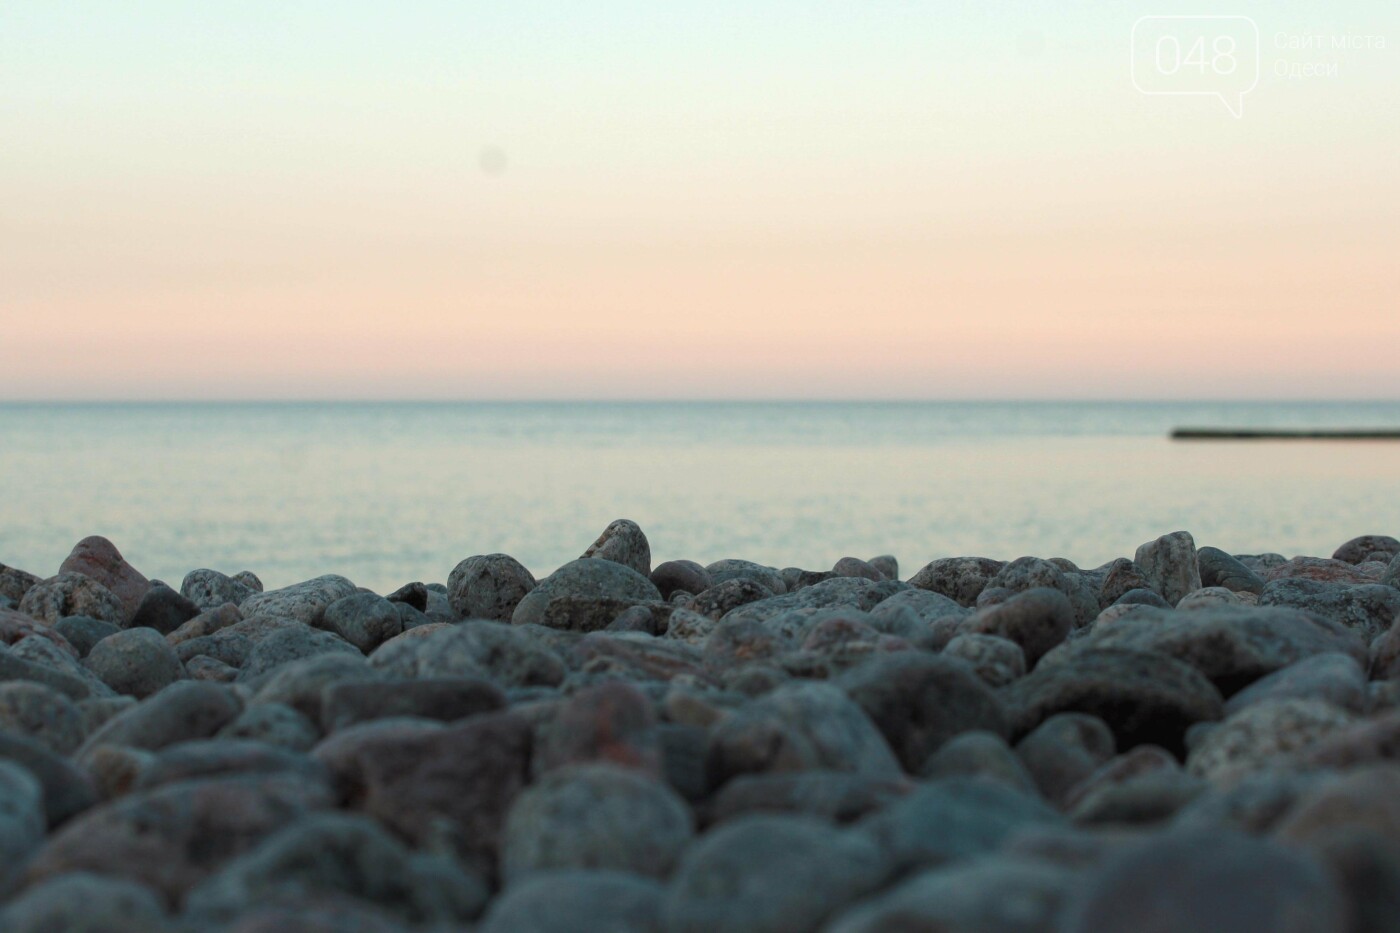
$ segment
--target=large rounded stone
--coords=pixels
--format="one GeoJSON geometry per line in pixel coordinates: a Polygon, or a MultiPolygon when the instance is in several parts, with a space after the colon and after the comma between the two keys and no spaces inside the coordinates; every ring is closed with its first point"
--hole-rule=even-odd
{"type": "Polygon", "coordinates": [[[1002,561],[980,557],[955,557],[935,560],[926,565],[908,581],[912,586],[940,594],[965,607],[973,605],[990,580],[998,574],[1005,565],[1002,561]]]}
{"type": "Polygon", "coordinates": [[[184,677],[184,668],[177,654],[160,632],[149,628],[130,628],[105,638],[93,647],[84,661],[85,666],[118,693],[143,699],[184,677]]]}
{"type": "Polygon", "coordinates": [[[368,592],[357,592],[331,603],[326,609],[323,622],[324,626],[367,654],[403,630],[402,620],[394,604],[379,595],[368,592]]]}
{"type": "Polygon", "coordinates": [[[891,866],[899,871],[969,858],[995,851],[1016,831],[1029,827],[1061,824],[1064,819],[1047,804],[1033,795],[1018,791],[1002,781],[983,777],[956,777],[925,783],[912,793],[862,820],[856,826],[876,840],[891,866]]]}
{"type": "Polygon", "coordinates": [[[230,921],[253,905],[295,904],[330,893],[368,902],[410,924],[464,924],[477,917],[489,896],[484,881],[462,871],[446,857],[414,854],[371,819],[343,814],[320,813],[311,815],[274,834],[189,892],[185,915],[205,926],[230,921]]]}
{"type": "Polygon", "coordinates": [[[609,560],[623,565],[644,576],[649,576],[651,572],[651,556],[649,544],[645,535],[635,522],[625,519],[619,519],[610,523],[594,543],[587,548],[581,557],[609,560]]]}
{"type": "Polygon", "coordinates": [[[1035,780],[1003,737],[993,732],[976,730],[961,733],[945,743],[923,763],[919,770],[920,777],[930,779],[962,777],[970,778],[981,777],[1001,781],[1021,792],[1034,796],[1039,793],[1035,780]]]}
{"type": "Polygon", "coordinates": [[[81,743],[85,734],[82,714],[75,703],[62,693],[40,684],[22,681],[0,682],[0,729],[29,736],[56,754],[69,756],[81,743]]]}
{"type": "Polygon", "coordinates": [[[666,877],[693,835],[693,818],[684,801],[665,784],[632,770],[609,765],[582,765],[552,771],[522,793],[511,808],[502,834],[501,865],[507,885],[533,872],[562,869],[594,869],[617,870],[645,876],[666,877]]]}
{"type": "Polygon", "coordinates": [[[1195,543],[1189,532],[1177,531],[1160,537],[1138,547],[1134,560],[1154,589],[1162,595],[1174,607],[1185,595],[1201,588],[1202,584],[1195,543]]]}
{"type": "Polygon", "coordinates": [[[79,759],[104,745],[122,746],[155,751],[176,742],[210,737],[234,719],[242,709],[242,703],[230,688],[212,683],[187,681],[174,684],[159,693],[113,717],[88,738],[79,752],[79,759]]]}
{"type": "Polygon", "coordinates": [[[640,602],[661,601],[660,593],[647,577],[623,565],[612,561],[582,558],[562,566],[523,597],[510,617],[513,624],[539,624],[554,628],[589,631],[603,628],[624,610],[640,602]]]}
{"type": "Polygon", "coordinates": [[[173,928],[157,896],[148,887],[132,882],[81,872],[57,877],[28,889],[0,911],[0,928],[10,933],[164,933],[173,928]]]}
{"type": "Polygon", "coordinates": [[[1210,732],[1191,752],[1188,765],[1192,773],[1222,784],[1228,784],[1247,774],[1277,765],[1280,760],[1350,726],[1355,720],[1354,716],[1323,700],[1291,698],[1260,701],[1239,711],[1210,732]]]}
{"type": "Polygon", "coordinates": [[[1026,674],[1026,661],[1024,653],[1019,645],[1004,638],[982,634],[964,634],[951,639],[942,652],[945,656],[958,659],[968,664],[981,679],[991,687],[1003,687],[1026,674]]]}
{"type": "Polygon", "coordinates": [[[713,562],[704,568],[714,586],[731,579],[747,579],[777,594],[785,593],[787,589],[786,584],[780,572],[775,568],[746,560],[730,558],[713,562]]]}
{"type": "Polygon", "coordinates": [[[708,819],[712,824],[755,813],[788,813],[817,817],[837,823],[850,823],[903,797],[915,787],[912,781],[900,778],[876,777],[846,772],[824,771],[805,771],[741,776],[728,782],[713,798],[708,808],[708,819]]]}
{"type": "Polygon", "coordinates": [[[834,685],[804,682],[778,688],[735,711],[712,730],[706,766],[715,787],[740,774],[821,769],[859,773],[876,777],[897,778],[901,776],[900,764],[883,736],[862,709],[834,685]]]}
{"type": "Polygon", "coordinates": [[[1095,871],[1068,903],[1059,928],[1066,933],[1164,933],[1189,930],[1218,930],[1233,933],[1336,933],[1346,929],[1347,905],[1333,882],[1315,861],[1283,847],[1230,832],[1165,834],[1130,849],[1095,871]]]}
{"type": "Polygon", "coordinates": [[[229,860],[304,814],[333,805],[325,785],[294,777],[241,776],[181,782],[129,795],[81,814],[52,835],[27,869],[31,883],[76,871],[88,871],[141,883],[163,894],[171,903],[179,902],[187,891],[229,860]]]}
{"type": "Polygon", "coordinates": [[[19,611],[41,621],[53,624],[67,616],[87,616],[119,626],[125,625],[129,616],[121,600],[98,581],[83,574],[67,572],[40,582],[29,588],[20,602],[19,611]]]}
{"type": "Polygon", "coordinates": [[[685,560],[663,562],[652,570],[650,578],[664,599],[670,599],[673,593],[679,590],[694,595],[702,592],[714,584],[703,566],[693,561],[685,560]]]}
{"type": "Polygon", "coordinates": [[[1352,656],[1338,652],[1316,654],[1266,676],[1231,697],[1224,706],[1226,715],[1232,715],[1246,707],[1262,701],[1294,698],[1322,700],[1358,715],[1366,712],[1367,696],[1366,670],[1352,656]]]}
{"type": "Polygon", "coordinates": [[[240,611],[246,619],[261,615],[292,620],[313,627],[321,624],[326,610],[332,603],[355,592],[356,588],[352,582],[341,576],[329,574],[279,589],[265,592],[255,592],[240,604],[240,611]]]}
{"type": "Polygon", "coordinates": [[[1311,612],[1343,625],[1357,633],[1368,642],[1391,629],[1400,618],[1400,590],[1379,583],[1361,584],[1330,583],[1305,579],[1285,578],[1269,582],[1260,594],[1258,602],[1260,606],[1286,606],[1311,612]]]}
{"type": "Polygon", "coordinates": [[[11,762],[24,768],[36,778],[42,787],[42,802],[48,825],[55,826],[91,806],[96,801],[96,788],[90,775],[67,758],[52,751],[32,738],[0,729],[0,761],[11,762]]]}
{"type": "Polygon", "coordinates": [[[1015,735],[1023,735],[1057,712],[1083,712],[1099,717],[1110,726],[1123,749],[1142,743],[1158,744],[1177,752],[1183,749],[1185,729],[1197,722],[1220,719],[1224,705],[1219,692],[1197,669],[1166,655],[1108,648],[1078,651],[1066,662],[1049,666],[1042,664],[1033,672],[1002,691],[1012,715],[1015,735]]]}
{"type": "Polygon", "coordinates": [[[1259,594],[1265,586],[1264,579],[1236,558],[1220,549],[1212,547],[1201,547],[1197,553],[1198,566],[1202,585],[1209,587],[1223,587],[1232,591],[1259,594]]]}
{"type": "Polygon", "coordinates": [[[0,760],[0,888],[8,889],[18,870],[43,841],[46,823],[42,785],[30,771],[15,762],[0,760]]]}
{"type": "Polygon", "coordinates": [[[163,634],[169,634],[191,619],[199,615],[202,610],[196,604],[164,584],[154,584],[147,590],[131,622],[132,627],[153,629],[163,634]]]}
{"type": "Polygon", "coordinates": [[[505,694],[490,681],[476,678],[447,678],[416,680],[387,685],[382,679],[341,681],[329,684],[323,689],[321,699],[321,721],[328,732],[381,718],[407,716],[450,722],[481,713],[496,711],[506,706],[505,694]]]}
{"type": "Polygon", "coordinates": [[[17,605],[21,603],[27,591],[43,579],[36,575],[0,563],[0,598],[9,599],[17,605]]]}
{"type": "Polygon", "coordinates": [[[61,619],[54,625],[54,630],[72,645],[80,657],[86,657],[99,641],[121,630],[118,625],[84,616],[74,616],[61,619]]]}
{"type": "Polygon", "coordinates": [[[837,684],[874,722],[909,772],[916,773],[926,759],[946,741],[965,730],[981,729],[1004,735],[1008,732],[1007,715],[997,694],[965,663],[957,659],[916,652],[905,652],[879,657],[855,668],[838,679],[837,684]]]}
{"type": "Polygon", "coordinates": [[[887,864],[874,844],[863,834],[837,829],[822,821],[806,817],[767,815],[736,819],[702,836],[685,854],[667,896],[664,912],[667,933],[710,933],[721,929],[749,933],[801,933],[818,928],[825,919],[881,885],[887,874],[887,864]]]}
{"type": "Polygon", "coordinates": [[[125,560],[112,542],[102,536],[90,536],[77,543],[59,568],[59,574],[78,573],[97,581],[114,595],[122,605],[126,620],[134,617],[150,585],[149,580],[125,560]]]}
{"type": "Polygon", "coordinates": [[[180,593],[203,611],[213,610],[227,604],[240,605],[258,591],[242,582],[210,569],[197,569],[187,574],[183,580],[180,589],[180,593]]]}
{"type": "Polygon", "coordinates": [[[993,635],[1012,641],[1022,648],[1027,668],[1033,668],[1041,656],[1067,638],[1075,622],[1074,607],[1061,591],[1044,587],[1025,590],[998,604],[980,609],[965,619],[960,628],[962,633],[993,635]]]}
{"type": "Polygon", "coordinates": [[[272,746],[303,752],[309,751],[321,737],[317,727],[309,718],[292,707],[278,703],[259,703],[246,709],[216,733],[219,738],[244,739],[253,739],[272,746]]]}
{"type": "Polygon", "coordinates": [[[472,676],[485,677],[508,687],[556,686],[564,680],[568,670],[561,656],[530,629],[481,620],[469,620],[458,624],[429,631],[416,629],[382,646],[370,658],[370,666],[396,678],[415,679],[472,676]]]}
{"type": "Polygon", "coordinates": [[[1074,873],[1063,868],[1030,859],[987,859],[924,872],[839,916],[826,930],[830,933],[891,933],[895,931],[925,931],[1018,933],[1053,929],[1054,921],[1074,882],[1074,873]]]}
{"type": "Polygon", "coordinates": [[[1371,561],[1379,561],[1388,563],[1400,555],[1400,540],[1386,535],[1364,535],[1347,541],[1332,554],[1332,559],[1352,564],[1359,564],[1371,561]]]}
{"type": "Polygon", "coordinates": [[[529,570],[509,555],[497,553],[470,557],[460,562],[450,574],[447,587],[451,607],[460,617],[504,621],[510,621],[516,608],[525,595],[536,587],[537,582],[529,570]]]}
{"type": "Polygon", "coordinates": [[[656,713],[648,697],[629,683],[613,681],[600,684],[579,691],[560,704],[555,714],[537,727],[532,769],[537,774],[568,765],[602,763],[635,769],[658,777],[662,771],[662,753],[656,713]]]}
{"type": "Polygon", "coordinates": [[[381,720],[344,730],[319,745],[314,754],[333,768],[351,802],[415,845],[450,843],[472,868],[489,871],[495,862],[501,826],[513,800],[527,782],[531,740],[530,723],[513,712],[476,715],[446,727],[424,720],[381,720]]]}
{"type": "MultiPolygon", "coordinates": [[[[291,622],[269,633],[254,643],[243,664],[238,677],[241,682],[255,681],[289,663],[322,655],[339,653],[358,658],[364,657],[356,647],[334,633],[317,630],[298,622],[291,622]]],[[[223,631],[232,631],[235,626],[223,631]]]]}
{"type": "Polygon", "coordinates": [[[514,884],[494,901],[479,928],[480,933],[660,933],[664,887],[655,880],[615,871],[560,870],[534,874],[514,884]]]}
{"type": "MultiPolygon", "coordinates": [[[[1318,653],[1343,652],[1365,664],[1367,657],[1364,641],[1344,625],[1306,612],[1283,607],[1222,606],[1179,612],[1144,606],[1106,626],[1098,626],[1073,645],[1077,649],[1122,649],[1153,653],[1181,660],[1202,672],[1228,696],[1260,678],[1318,653]]],[[[1073,650],[1065,658],[1075,658],[1073,650]]]]}
{"type": "MultiPolygon", "coordinates": [[[[323,696],[328,687],[346,681],[389,680],[370,667],[364,658],[353,652],[334,652],[321,654],[284,664],[272,670],[260,684],[252,700],[253,704],[275,703],[290,706],[314,722],[323,722],[323,696]]],[[[380,689],[387,693],[393,689],[387,684],[382,684],[380,689]]]]}
{"type": "Polygon", "coordinates": [[[1016,745],[1015,750],[1044,796],[1058,806],[1062,806],[1076,786],[1092,774],[1115,754],[1116,746],[1113,733],[1100,718],[1082,713],[1067,712],[1050,716],[1016,745]]]}

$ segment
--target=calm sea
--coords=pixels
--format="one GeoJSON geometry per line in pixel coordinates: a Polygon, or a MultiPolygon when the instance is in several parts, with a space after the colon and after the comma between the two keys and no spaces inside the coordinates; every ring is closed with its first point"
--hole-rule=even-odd
{"type": "Polygon", "coordinates": [[[654,559],[744,557],[775,565],[825,569],[843,555],[896,554],[905,575],[939,555],[1066,556],[1087,567],[1102,563],[1167,530],[1190,529],[1199,541],[1234,551],[1324,554],[1358,533],[1400,534],[1400,443],[1170,443],[1172,426],[1400,427],[1400,403],[987,403],[641,403],[19,404],[0,406],[0,561],[49,576],[76,540],[95,532],[111,537],[139,570],[177,585],[190,568],[252,569],[271,587],[332,571],[383,592],[410,580],[443,581],[458,559],[477,553],[507,551],[540,575],[578,555],[613,517],[636,519],[650,537],[654,559]]]}

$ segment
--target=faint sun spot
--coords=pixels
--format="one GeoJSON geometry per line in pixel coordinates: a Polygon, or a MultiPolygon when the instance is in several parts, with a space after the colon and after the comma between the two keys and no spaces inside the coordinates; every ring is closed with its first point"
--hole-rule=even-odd
{"type": "Polygon", "coordinates": [[[504,174],[507,168],[507,156],[503,149],[494,145],[489,145],[482,148],[478,157],[478,163],[482,172],[489,176],[499,176],[504,174]]]}

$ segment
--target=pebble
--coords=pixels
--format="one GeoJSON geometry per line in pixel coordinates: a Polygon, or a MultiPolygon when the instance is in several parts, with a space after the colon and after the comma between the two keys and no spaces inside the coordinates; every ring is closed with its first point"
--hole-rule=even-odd
{"type": "Polygon", "coordinates": [[[857,703],[834,685],[815,682],[801,682],[775,688],[725,718],[711,731],[707,768],[715,787],[740,774],[822,769],[851,772],[894,779],[902,774],[900,763],[881,732],[857,703]]]}
{"type": "Polygon", "coordinates": [[[651,582],[656,586],[663,599],[670,599],[675,592],[680,591],[694,595],[709,589],[714,582],[704,567],[696,562],[688,560],[673,560],[657,565],[650,573],[651,582]]]}
{"type": "Polygon", "coordinates": [[[134,617],[151,584],[149,580],[126,561],[113,543],[102,536],[91,536],[78,542],[58,569],[59,575],[75,573],[84,575],[99,583],[115,596],[122,605],[126,621],[134,617]]]}
{"type": "Polygon", "coordinates": [[[323,625],[366,654],[403,630],[403,621],[395,604],[376,594],[368,592],[360,592],[342,598],[331,604],[325,610],[323,625]]]}
{"type": "Polygon", "coordinates": [[[1068,712],[1053,714],[1022,739],[1015,747],[1015,751],[1042,794],[1055,805],[1063,807],[1074,789],[1115,755],[1116,741],[1112,732],[1103,720],[1085,713],[1068,712]]]}
{"type": "Polygon", "coordinates": [[[649,543],[641,528],[633,520],[619,519],[609,524],[594,543],[587,548],[581,557],[608,560],[621,564],[644,576],[651,575],[651,555],[649,543]]]}
{"type": "Polygon", "coordinates": [[[452,611],[462,618],[470,618],[509,621],[521,599],[536,587],[537,582],[531,572],[509,555],[496,553],[469,557],[459,563],[450,573],[447,586],[447,597],[452,611]]]}
{"type": "Polygon", "coordinates": [[[226,604],[239,605],[259,591],[240,581],[214,570],[203,568],[190,571],[183,579],[179,592],[202,611],[216,609],[226,604]]]}
{"type": "Polygon", "coordinates": [[[1347,905],[1335,883],[1317,861],[1270,842],[1228,832],[1166,834],[1123,852],[1086,878],[1066,903],[1058,928],[1066,933],[1142,933],[1149,930],[1228,930],[1232,933],[1339,933],[1347,928],[1347,905]]]}
{"type": "Polygon", "coordinates": [[[1051,928],[1076,879],[1073,872],[1031,859],[987,857],[964,864],[922,872],[884,893],[840,915],[826,929],[827,933],[885,933],[896,930],[963,931],[993,931],[997,933],[1027,933],[1051,928]]]}
{"type": "Polygon", "coordinates": [[[517,797],[505,821],[501,839],[501,872],[507,887],[534,872],[570,869],[614,870],[642,876],[666,878],[693,835],[693,816],[685,801],[665,784],[634,769],[602,764],[592,764],[556,769],[541,777],[517,797]]]}
{"type": "Polygon", "coordinates": [[[118,597],[95,579],[79,573],[66,572],[35,584],[27,590],[19,605],[18,611],[40,621],[52,624],[67,616],[88,616],[120,627],[125,625],[129,616],[127,610],[118,597]]]}
{"type": "Polygon", "coordinates": [[[199,615],[201,610],[198,605],[164,584],[153,584],[145,593],[131,621],[131,626],[154,629],[164,635],[176,630],[183,624],[199,615]]]}
{"type": "Polygon", "coordinates": [[[481,713],[497,711],[507,706],[506,695],[488,679],[468,678],[419,679],[388,684],[382,679],[335,680],[326,684],[320,694],[320,720],[327,733],[377,719],[399,716],[407,716],[451,722],[481,713]]]}
{"type": "Polygon", "coordinates": [[[330,893],[370,904],[407,924],[465,924],[478,917],[490,895],[484,880],[467,872],[445,856],[412,852],[371,819],[352,815],[318,812],[309,815],[263,840],[258,846],[231,861],[188,893],[185,915],[198,923],[210,926],[235,919],[249,905],[297,904],[330,893]]]}
{"type": "Polygon", "coordinates": [[[1153,589],[1163,596],[1169,604],[1175,606],[1185,595],[1201,588],[1202,582],[1195,543],[1189,532],[1179,531],[1158,538],[1138,547],[1134,560],[1153,589]]]}
{"type": "Polygon", "coordinates": [[[0,596],[11,601],[17,606],[22,602],[24,596],[30,588],[41,582],[41,578],[31,573],[0,563],[0,596]]]}
{"type": "Polygon", "coordinates": [[[917,773],[927,758],[952,737],[968,730],[987,730],[1003,736],[1009,733],[1009,720],[1002,700],[969,665],[955,658],[916,652],[903,652],[873,659],[844,675],[837,683],[880,730],[909,773],[917,773]]]}
{"type": "Polygon", "coordinates": [[[54,625],[54,630],[63,637],[77,652],[79,657],[86,657],[95,645],[103,639],[122,630],[115,624],[85,616],[70,616],[58,620],[54,625]]]}
{"type": "Polygon", "coordinates": [[[1368,643],[1392,629],[1400,616],[1400,589],[1376,583],[1359,584],[1331,583],[1299,578],[1286,578],[1268,582],[1259,596],[1259,606],[1275,605],[1291,607],[1311,612],[1338,623],[1357,633],[1368,643]]]}
{"type": "Polygon", "coordinates": [[[787,813],[811,816],[837,823],[851,823],[886,806],[909,793],[915,785],[907,779],[825,770],[743,775],[726,782],[716,794],[707,812],[710,823],[717,823],[754,813],[787,813]]]}
{"type": "Polygon", "coordinates": [[[1228,718],[1200,742],[1190,753],[1187,765],[1192,773],[1220,784],[1228,784],[1249,773],[1271,767],[1278,759],[1309,746],[1350,726],[1355,720],[1354,716],[1324,700],[1291,698],[1264,700],[1246,707],[1228,718]]]}
{"type": "Polygon", "coordinates": [[[650,878],[624,872],[600,870],[559,870],[537,872],[512,885],[496,899],[478,929],[480,933],[659,933],[665,889],[662,884],[650,878]]]}
{"type": "Polygon", "coordinates": [[[1218,548],[1210,547],[1202,547],[1197,554],[1199,571],[1202,584],[1209,587],[1221,586],[1236,592],[1261,593],[1266,583],[1262,577],[1239,560],[1218,548]]]}
{"type": "Polygon", "coordinates": [[[1002,781],[983,777],[952,777],[924,783],[917,790],[861,820],[856,826],[875,840],[895,871],[906,871],[987,854],[998,849],[1013,833],[1034,826],[1053,826],[1063,823],[1063,817],[1037,796],[1019,791],[1002,781]]]}
{"type": "Polygon", "coordinates": [[[708,564],[704,569],[713,586],[731,579],[746,579],[761,586],[775,594],[787,593],[787,587],[780,571],[772,567],[741,559],[725,559],[708,564]]]}
{"type": "Polygon", "coordinates": [[[1067,638],[1075,623],[1075,610],[1067,597],[1055,588],[1035,587],[1018,592],[1003,602],[978,610],[964,620],[959,628],[960,633],[994,635],[1015,643],[1022,648],[1026,669],[1032,668],[1044,654],[1067,638]]]}
{"type": "Polygon", "coordinates": [[[852,902],[876,889],[888,877],[888,864],[875,843],[864,834],[837,828],[815,818],[789,815],[754,815],[727,822],[700,837],[685,853],[668,890],[663,913],[666,933],[710,933],[719,929],[735,933],[799,933],[817,928],[823,921],[852,902]]]}
{"type": "Polygon", "coordinates": [[[55,933],[60,930],[75,933],[163,933],[174,929],[158,896],[148,886],[85,872],[77,872],[54,878],[29,888],[0,910],[0,927],[10,933],[55,933]]]}
{"type": "Polygon", "coordinates": [[[1004,782],[1019,791],[1034,796],[1040,794],[1036,783],[1024,764],[1001,735],[990,731],[975,730],[964,732],[947,741],[923,763],[918,772],[920,777],[930,779],[961,777],[983,777],[1004,782]]]}
{"type": "Polygon", "coordinates": [[[106,637],[94,645],[84,660],[85,666],[117,693],[141,699],[150,696],[185,676],[184,668],[177,654],[159,631],[151,628],[130,628],[106,637]]]}
{"type": "Polygon", "coordinates": [[[1027,665],[1025,655],[1020,645],[1004,638],[986,634],[963,634],[955,637],[947,643],[942,653],[946,656],[967,662],[982,680],[994,688],[1005,686],[1025,675],[1027,665]]]}
{"type": "Polygon", "coordinates": [[[582,558],[564,565],[542,581],[522,598],[513,611],[511,621],[514,625],[535,624],[573,631],[591,631],[604,628],[621,612],[638,603],[652,601],[661,602],[661,594],[646,576],[626,566],[612,561],[582,558]]]}
{"type": "Polygon", "coordinates": [[[82,712],[72,700],[62,693],[44,685],[20,680],[0,683],[0,729],[30,737],[58,755],[71,755],[82,742],[86,733],[82,712]]]}
{"type": "Polygon", "coordinates": [[[908,582],[914,587],[942,595],[965,607],[972,607],[990,580],[998,574],[1005,565],[1002,561],[980,557],[964,557],[960,558],[943,558],[932,561],[920,569],[908,582]]]}
{"type": "Polygon", "coordinates": [[[329,574],[272,591],[254,592],[240,603],[239,608],[245,619],[260,615],[291,620],[310,626],[318,626],[322,621],[326,610],[332,603],[356,592],[353,582],[339,575],[329,574]]]}
{"type": "MultiPolygon", "coordinates": [[[[1100,717],[1112,730],[1120,747],[1126,748],[1141,743],[1155,743],[1177,752],[1184,747],[1184,731],[1194,723],[1220,719],[1224,708],[1220,693],[1199,670],[1166,654],[1110,648],[1091,648],[1077,652],[1072,660],[1049,667],[1043,665],[1003,691],[1011,711],[1014,733],[1023,736],[1053,714],[1064,712],[1084,712],[1100,717]]],[[[1132,620],[1122,620],[1108,630],[1113,631],[1132,620]]]]}

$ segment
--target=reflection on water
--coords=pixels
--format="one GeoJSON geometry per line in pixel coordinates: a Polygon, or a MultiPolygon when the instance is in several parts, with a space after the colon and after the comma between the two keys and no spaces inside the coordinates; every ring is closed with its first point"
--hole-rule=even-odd
{"type": "Polygon", "coordinates": [[[78,537],[97,532],[113,538],[138,569],[175,584],[193,566],[255,570],[270,587],[331,571],[383,592],[411,579],[444,580],[456,560],[474,553],[508,551],[540,574],[578,555],[613,517],[633,517],[648,532],[655,559],[742,556],[774,564],[826,568],[842,555],[896,554],[906,575],[931,558],[956,554],[1064,556],[1092,567],[1180,527],[1225,550],[1326,554],[1354,534],[1400,531],[1400,443],[1302,443],[1172,444],[1165,436],[1173,425],[1383,427],[1400,425],[1400,403],[1301,405],[1265,404],[922,403],[896,404],[409,404],[0,406],[1,562],[50,575],[78,537]]]}

